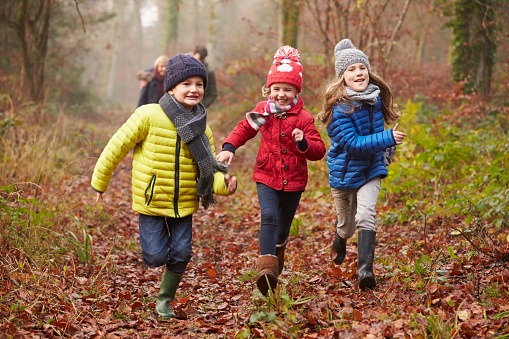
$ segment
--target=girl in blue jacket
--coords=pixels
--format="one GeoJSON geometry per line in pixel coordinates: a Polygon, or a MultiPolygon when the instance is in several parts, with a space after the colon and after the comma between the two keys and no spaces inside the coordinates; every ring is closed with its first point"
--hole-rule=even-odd
{"type": "Polygon", "coordinates": [[[392,129],[384,130],[384,122],[389,124],[400,118],[393,108],[393,96],[387,84],[371,72],[369,61],[366,55],[355,47],[349,39],[344,39],[335,46],[335,69],[337,78],[326,85],[323,97],[323,111],[318,118],[327,128],[327,132],[332,141],[327,157],[330,184],[337,214],[335,237],[331,251],[331,257],[336,264],[341,264],[345,260],[347,239],[352,237],[358,228],[358,257],[357,270],[360,289],[374,289],[376,285],[373,268],[375,242],[376,238],[375,219],[375,208],[381,185],[381,181],[388,173],[384,159],[384,150],[401,143],[407,134],[397,130],[398,124],[392,129]]]}

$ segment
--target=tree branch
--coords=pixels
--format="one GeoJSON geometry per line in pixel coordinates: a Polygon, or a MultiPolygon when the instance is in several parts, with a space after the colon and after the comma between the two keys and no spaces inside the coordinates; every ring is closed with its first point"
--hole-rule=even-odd
{"type": "Polygon", "coordinates": [[[385,57],[385,59],[390,60],[391,52],[392,54],[392,48],[394,44],[396,36],[400,29],[405,17],[408,10],[409,5],[411,1],[412,0],[406,0],[402,11],[401,16],[394,29],[393,33],[389,42],[389,45],[387,53],[385,57]]]}
{"type": "Polygon", "coordinates": [[[82,25],[83,30],[86,35],[86,30],[84,20],[79,8],[78,4],[78,0],[74,0],[75,4],[76,10],[80,18],[82,25]]]}

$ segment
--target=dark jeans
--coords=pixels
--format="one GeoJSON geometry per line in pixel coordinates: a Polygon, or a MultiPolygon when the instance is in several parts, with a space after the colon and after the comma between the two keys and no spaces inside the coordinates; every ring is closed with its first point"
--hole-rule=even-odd
{"type": "Polygon", "coordinates": [[[259,243],[260,255],[275,255],[276,244],[281,244],[285,242],[288,237],[293,219],[301,198],[303,191],[293,192],[278,191],[263,184],[257,183],[258,198],[261,210],[261,226],[259,236],[259,243]]]}
{"type": "Polygon", "coordinates": [[[171,271],[178,274],[184,272],[192,256],[192,215],[182,218],[175,218],[145,215],[140,213],[139,218],[139,225],[140,243],[142,250],[142,258],[145,264],[150,267],[158,267],[164,265],[171,271]]]}

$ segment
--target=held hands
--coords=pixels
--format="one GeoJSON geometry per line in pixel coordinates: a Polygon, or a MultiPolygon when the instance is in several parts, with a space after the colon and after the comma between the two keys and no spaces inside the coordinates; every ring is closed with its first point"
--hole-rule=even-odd
{"type": "Polygon", "coordinates": [[[298,142],[303,140],[304,136],[304,134],[302,130],[295,128],[292,132],[292,137],[293,137],[295,142],[298,142]]]}
{"type": "Polygon", "coordinates": [[[96,198],[96,202],[102,201],[103,199],[102,193],[97,192],[96,198]]]}
{"type": "Polygon", "coordinates": [[[234,155],[232,152],[225,150],[224,150],[217,154],[216,159],[221,162],[228,161],[228,165],[230,165],[234,157],[234,155]]]}
{"type": "Polygon", "coordinates": [[[235,176],[231,177],[229,176],[231,175],[227,174],[226,173],[225,178],[228,188],[229,193],[234,193],[237,187],[237,180],[235,176]]]}
{"type": "Polygon", "coordinates": [[[393,129],[393,135],[397,145],[399,145],[403,143],[403,139],[407,136],[404,132],[398,131],[397,132],[398,124],[397,122],[395,126],[393,129]]]}

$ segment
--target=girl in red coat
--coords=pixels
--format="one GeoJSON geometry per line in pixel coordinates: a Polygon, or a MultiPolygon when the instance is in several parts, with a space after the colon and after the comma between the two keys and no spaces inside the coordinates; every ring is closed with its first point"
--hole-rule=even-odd
{"type": "Polygon", "coordinates": [[[284,261],[284,252],[293,219],[308,179],[307,160],[316,161],[324,157],[326,148],[315,126],[313,116],[304,109],[304,103],[299,94],[302,88],[302,65],[298,62],[300,57],[297,50],[289,46],[283,46],[276,52],[272,66],[268,74],[266,86],[262,87],[263,95],[269,99],[258,103],[234,129],[222,144],[222,151],[216,156],[219,161],[226,161],[231,164],[236,150],[254,137],[260,131],[262,136],[261,143],[254,166],[253,179],[256,183],[261,212],[261,226],[259,234],[259,243],[260,255],[257,262],[258,270],[257,285],[262,294],[266,295],[270,289],[275,289],[278,275],[282,272],[284,261]]]}

